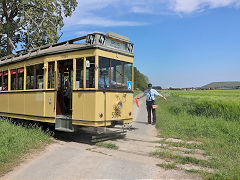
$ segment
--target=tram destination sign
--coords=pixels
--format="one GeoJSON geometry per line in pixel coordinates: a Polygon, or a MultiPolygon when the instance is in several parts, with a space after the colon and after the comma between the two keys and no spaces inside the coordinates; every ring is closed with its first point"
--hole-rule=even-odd
{"type": "Polygon", "coordinates": [[[115,49],[122,51],[124,51],[133,54],[134,52],[134,46],[127,37],[121,36],[114,33],[107,33],[106,35],[98,33],[93,33],[95,34],[89,34],[86,39],[86,43],[93,45],[95,45],[94,44],[103,46],[115,49]]]}

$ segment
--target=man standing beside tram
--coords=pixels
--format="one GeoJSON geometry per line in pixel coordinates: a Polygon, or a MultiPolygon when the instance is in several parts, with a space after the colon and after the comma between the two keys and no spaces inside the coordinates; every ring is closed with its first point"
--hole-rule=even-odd
{"type": "Polygon", "coordinates": [[[155,89],[152,89],[152,84],[148,84],[148,88],[144,93],[143,95],[138,98],[139,99],[145,96],[146,96],[146,106],[148,114],[148,124],[151,124],[151,112],[153,115],[153,120],[152,124],[155,125],[156,123],[156,109],[154,108],[155,102],[155,96],[158,96],[162,98],[166,101],[167,100],[166,97],[165,97],[157,92],[155,89]]]}

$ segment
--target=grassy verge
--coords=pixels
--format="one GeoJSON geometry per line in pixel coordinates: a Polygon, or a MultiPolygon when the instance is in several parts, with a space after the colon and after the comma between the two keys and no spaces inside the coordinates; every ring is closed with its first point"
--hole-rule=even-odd
{"type": "Polygon", "coordinates": [[[97,146],[106,148],[111,149],[117,150],[118,148],[118,146],[112,143],[100,142],[95,144],[97,145],[97,146]]]}
{"type": "MultiPolygon", "coordinates": [[[[203,143],[196,146],[202,146],[197,148],[204,149],[208,155],[215,157],[210,162],[210,164],[205,164],[205,162],[201,162],[190,159],[191,163],[210,166],[218,170],[216,173],[210,176],[205,177],[208,178],[238,179],[240,176],[240,140],[239,109],[238,102],[233,100],[233,98],[229,97],[229,102],[227,97],[228,93],[236,93],[236,97],[240,91],[219,91],[220,95],[216,94],[219,92],[209,92],[212,93],[207,95],[208,91],[190,92],[186,92],[178,91],[180,92],[175,92],[170,95],[167,102],[159,101],[158,102],[159,107],[157,111],[157,124],[156,126],[162,136],[166,138],[171,137],[186,140],[193,140],[201,142],[203,143]]],[[[184,147],[191,148],[190,145],[178,143],[177,145],[184,147]]],[[[178,159],[181,163],[185,161],[179,157],[169,157],[174,159],[178,159]]],[[[159,156],[164,156],[167,154],[159,154],[159,156]]]]}
{"type": "Polygon", "coordinates": [[[167,169],[177,169],[176,163],[170,163],[166,164],[157,164],[157,166],[167,169]]]}
{"type": "Polygon", "coordinates": [[[166,152],[161,151],[157,151],[152,153],[151,154],[151,155],[159,158],[171,159],[175,160],[175,163],[186,164],[191,164],[200,165],[206,167],[212,167],[212,165],[209,161],[197,159],[193,157],[184,156],[176,155],[175,155],[171,153],[166,151],[166,152]]]}
{"type": "Polygon", "coordinates": [[[42,148],[47,144],[51,142],[50,135],[47,133],[42,132],[40,128],[32,126],[33,127],[25,127],[11,123],[10,121],[6,119],[0,118],[0,176],[9,171],[14,166],[18,164],[25,155],[33,149],[37,149],[42,148]]]}
{"type": "Polygon", "coordinates": [[[205,147],[201,144],[190,143],[182,142],[168,142],[164,140],[160,140],[162,141],[156,141],[157,143],[164,144],[171,146],[178,147],[182,147],[190,149],[202,149],[205,147]]]}

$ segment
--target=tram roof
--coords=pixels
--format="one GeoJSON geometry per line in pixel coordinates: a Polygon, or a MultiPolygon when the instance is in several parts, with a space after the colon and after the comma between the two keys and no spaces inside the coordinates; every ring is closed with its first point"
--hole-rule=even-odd
{"type": "Polygon", "coordinates": [[[51,44],[49,44],[23,52],[23,51],[19,52],[15,55],[11,55],[0,58],[0,66],[1,66],[31,59],[38,57],[40,57],[50,55],[61,53],[87,49],[92,49],[97,48],[108,51],[115,52],[125,55],[133,57],[134,55],[134,44],[130,42],[129,38],[124,36],[119,35],[111,32],[106,33],[108,34],[96,33],[88,34],[88,35],[69,40],[63,42],[51,44]],[[85,43],[73,43],[75,42],[83,40],[85,39],[85,43]]]}

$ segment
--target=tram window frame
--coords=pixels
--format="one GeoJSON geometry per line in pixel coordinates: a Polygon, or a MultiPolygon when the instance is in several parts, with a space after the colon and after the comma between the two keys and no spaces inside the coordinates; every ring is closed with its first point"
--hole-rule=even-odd
{"type": "Polygon", "coordinates": [[[24,90],[24,72],[25,70],[23,66],[22,68],[18,68],[17,71],[18,75],[17,84],[17,89],[20,90],[24,90]]]}
{"type": "Polygon", "coordinates": [[[86,57],[86,61],[89,61],[90,63],[90,67],[86,67],[86,88],[95,88],[95,68],[96,70],[95,66],[96,68],[95,64],[96,60],[95,62],[95,56],[90,56],[92,57],[86,57]]]}
{"type": "Polygon", "coordinates": [[[11,74],[11,90],[23,90],[24,88],[24,67],[19,68],[13,69],[10,70],[11,74]]]}
{"type": "Polygon", "coordinates": [[[26,89],[35,89],[34,82],[34,65],[30,65],[32,66],[26,66],[26,74],[27,72],[26,79],[26,89]]]}
{"type": "Polygon", "coordinates": [[[42,63],[40,64],[31,65],[26,67],[27,71],[26,88],[27,89],[43,89],[44,87],[44,64],[42,63]],[[32,78],[33,76],[33,80],[32,78]]]}
{"type": "Polygon", "coordinates": [[[113,89],[124,89],[123,82],[124,75],[123,68],[123,63],[122,61],[118,61],[113,59],[110,60],[111,64],[110,62],[111,68],[110,66],[111,71],[111,75],[110,77],[111,81],[110,88],[113,89]]]}
{"type": "Polygon", "coordinates": [[[1,73],[3,73],[2,76],[2,91],[8,91],[8,70],[6,70],[1,73]],[[5,86],[4,90],[3,87],[3,86],[5,86]],[[6,79],[5,77],[6,75],[6,79]],[[5,82],[6,80],[6,84],[5,82]]]}
{"type": "Polygon", "coordinates": [[[120,90],[128,90],[127,87],[128,80],[129,81],[133,81],[132,80],[133,71],[132,70],[133,64],[129,62],[103,57],[99,57],[99,89],[103,89],[120,90]],[[105,79],[107,79],[106,84],[105,82],[103,86],[103,80],[101,80],[103,71],[107,71],[105,73],[105,79]],[[127,69],[131,69],[130,73],[125,70],[127,69]],[[129,68],[125,68],[126,65],[130,67],[129,68]],[[117,71],[117,66],[119,66],[118,69],[117,71]],[[119,77],[120,74],[121,77],[119,77]],[[118,73],[118,77],[117,76],[118,73]]]}
{"type": "Polygon", "coordinates": [[[75,84],[76,88],[76,89],[80,89],[84,87],[84,59],[82,56],[81,58],[77,58],[76,61],[76,86],[75,84]]]}
{"type": "Polygon", "coordinates": [[[55,79],[56,74],[55,69],[55,61],[51,62],[48,62],[48,89],[54,89],[55,87],[55,81],[56,77],[55,79]]]}
{"type": "Polygon", "coordinates": [[[127,85],[130,80],[132,83],[133,76],[132,78],[133,71],[132,70],[133,64],[132,63],[124,62],[123,63],[123,71],[124,77],[123,78],[123,82],[125,86],[124,85],[124,89],[127,89],[128,88],[127,85]],[[128,68],[130,71],[130,73],[127,72],[128,68]],[[127,66],[130,65],[129,68],[124,67],[126,66],[129,67],[127,66]],[[125,77],[128,76],[129,75],[129,77],[125,77]]]}
{"type": "Polygon", "coordinates": [[[36,89],[43,89],[44,87],[44,65],[43,63],[41,64],[37,64],[35,65],[36,69],[36,83],[35,81],[36,85],[36,89]]]}
{"type": "Polygon", "coordinates": [[[110,58],[103,57],[99,56],[98,74],[98,88],[101,89],[106,89],[110,88],[110,72],[109,74],[110,70],[110,58]]]}
{"type": "Polygon", "coordinates": [[[17,90],[17,70],[16,69],[12,69],[11,71],[10,69],[11,75],[11,90],[17,90]]]}

